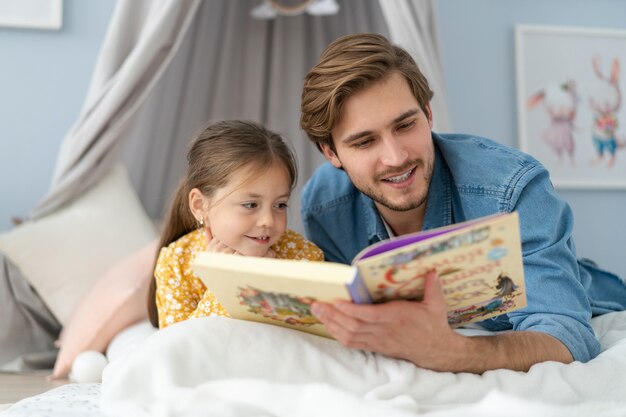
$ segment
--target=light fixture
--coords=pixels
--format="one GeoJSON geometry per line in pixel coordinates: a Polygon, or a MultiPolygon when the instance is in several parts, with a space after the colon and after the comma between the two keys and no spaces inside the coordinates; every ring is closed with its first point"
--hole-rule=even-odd
{"type": "Polygon", "coordinates": [[[253,18],[260,19],[270,19],[274,18],[278,15],[293,16],[301,14],[305,12],[316,16],[337,14],[340,8],[336,1],[337,0],[304,0],[297,4],[289,6],[282,4],[276,0],[264,0],[260,5],[253,8],[250,13],[253,18]]]}

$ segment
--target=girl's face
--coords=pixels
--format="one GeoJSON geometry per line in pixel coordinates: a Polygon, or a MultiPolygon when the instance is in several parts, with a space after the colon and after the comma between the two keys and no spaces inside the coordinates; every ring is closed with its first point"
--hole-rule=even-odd
{"type": "Polygon", "coordinates": [[[211,205],[208,211],[206,220],[213,236],[225,245],[246,256],[264,256],[270,248],[284,233],[287,225],[287,205],[290,193],[290,179],[286,169],[281,164],[273,164],[269,169],[259,170],[244,167],[236,172],[225,187],[219,189],[210,200],[211,205]]]}

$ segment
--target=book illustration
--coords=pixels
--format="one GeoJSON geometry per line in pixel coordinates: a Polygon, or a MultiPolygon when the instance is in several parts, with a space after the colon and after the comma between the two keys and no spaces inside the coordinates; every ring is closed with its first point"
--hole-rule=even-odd
{"type": "Polygon", "coordinates": [[[483,227],[436,242],[432,244],[401,252],[385,258],[378,262],[370,262],[365,273],[369,279],[375,279],[382,274],[382,278],[373,292],[373,299],[377,302],[383,302],[394,299],[409,299],[420,300],[423,293],[423,283],[425,275],[432,269],[436,269],[444,287],[459,280],[469,278],[472,274],[485,273],[493,273],[487,265],[499,265],[499,260],[505,257],[508,251],[502,239],[494,238],[489,242],[487,247],[478,245],[488,240],[491,235],[491,225],[483,227]],[[461,247],[467,247],[468,251],[458,254],[453,258],[435,256],[461,247]],[[460,266],[471,266],[477,264],[481,267],[474,270],[460,266]],[[425,258],[434,258],[430,262],[425,258]]]}
{"type": "Polygon", "coordinates": [[[298,325],[309,326],[317,324],[321,324],[312,314],[310,310],[310,305],[316,300],[311,297],[303,297],[295,296],[284,293],[280,293],[264,291],[249,285],[243,288],[238,286],[238,296],[241,305],[245,305],[249,312],[263,317],[293,325],[298,325]]]}
{"type": "MultiPolygon", "coordinates": [[[[520,292],[515,292],[521,287],[508,276],[501,272],[497,278],[495,287],[491,287],[481,279],[469,283],[470,286],[475,285],[479,287],[488,287],[494,290],[495,294],[492,298],[457,309],[448,311],[448,321],[451,326],[458,326],[471,321],[475,321],[480,318],[488,315],[491,317],[495,315],[516,309],[516,305],[515,298],[523,294],[520,292]]],[[[483,290],[478,290],[472,295],[476,297],[485,297],[483,290]]]]}
{"type": "Polygon", "coordinates": [[[425,275],[432,270],[436,269],[448,307],[448,321],[454,327],[470,322],[479,321],[526,306],[524,290],[523,272],[519,250],[519,234],[515,232],[515,225],[501,216],[502,222],[496,219],[467,228],[457,228],[446,233],[431,234],[428,239],[361,260],[357,261],[362,279],[369,287],[373,302],[379,303],[397,299],[415,300],[420,301],[423,297],[425,275]]]}

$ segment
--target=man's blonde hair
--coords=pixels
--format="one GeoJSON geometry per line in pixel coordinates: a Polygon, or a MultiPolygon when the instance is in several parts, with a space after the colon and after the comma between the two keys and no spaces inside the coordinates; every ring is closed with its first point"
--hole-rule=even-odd
{"type": "Polygon", "coordinates": [[[305,79],[301,100],[301,115],[300,126],[321,151],[321,144],[328,144],[333,150],[335,149],[331,135],[332,128],[339,122],[344,102],[355,93],[387,77],[391,72],[396,71],[404,76],[422,110],[428,115],[427,107],[433,95],[426,79],[411,56],[403,49],[393,45],[383,36],[376,34],[358,34],[341,37],[331,43],[321,55],[319,63],[310,70],[305,79]]]}

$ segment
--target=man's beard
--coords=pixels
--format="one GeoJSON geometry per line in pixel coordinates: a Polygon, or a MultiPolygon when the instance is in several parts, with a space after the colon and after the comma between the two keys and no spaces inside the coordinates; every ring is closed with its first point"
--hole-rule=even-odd
{"type": "MultiPolygon", "coordinates": [[[[354,181],[350,174],[346,171],[354,186],[361,192],[369,197],[376,202],[389,209],[394,211],[403,212],[409,211],[417,208],[426,203],[429,188],[433,171],[433,163],[429,161],[425,166],[423,160],[414,160],[408,162],[398,169],[396,169],[392,172],[386,172],[378,175],[375,181],[380,182],[382,179],[407,170],[413,166],[416,171],[420,166],[424,167],[422,179],[425,185],[424,194],[420,195],[414,200],[406,202],[402,204],[396,204],[391,201],[380,191],[368,186],[362,186],[354,181]]],[[[419,180],[417,177],[415,181],[419,180]]]]}

